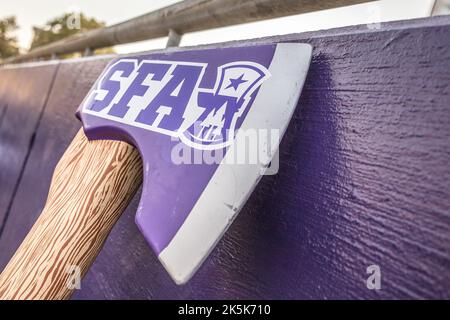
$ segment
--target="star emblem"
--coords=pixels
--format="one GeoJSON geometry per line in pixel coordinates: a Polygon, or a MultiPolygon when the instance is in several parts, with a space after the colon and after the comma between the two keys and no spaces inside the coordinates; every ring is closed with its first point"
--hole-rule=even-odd
{"type": "Polygon", "coordinates": [[[248,81],[243,79],[244,74],[243,74],[237,78],[233,79],[230,79],[230,84],[224,89],[227,89],[233,87],[235,91],[236,89],[237,91],[238,86],[243,83],[247,82],[248,81]]]}

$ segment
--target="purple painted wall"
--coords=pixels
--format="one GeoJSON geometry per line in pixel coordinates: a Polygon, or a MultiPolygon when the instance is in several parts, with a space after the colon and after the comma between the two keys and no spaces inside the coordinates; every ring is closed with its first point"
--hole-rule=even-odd
{"type": "Polygon", "coordinates": [[[52,64],[45,66],[14,68],[6,68],[0,69],[0,234],[1,234],[10,212],[11,205],[27,160],[31,146],[34,141],[34,134],[37,128],[50,92],[50,87],[56,72],[57,64],[52,64]]]}
{"type": "MultiPolygon", "coordinates": [[[[75,299],[107,298],[142,299],[181,298],[370,298],[450,298],[450,17],[435,18],[385,24],[380,30],[370,30],[363,26],[262,39],[256,42],[291,41],[308,42],[314,46],[312,63],[300,104],[281,147],[279,175],[264,178],[234,223],[203,266],[188,284],[180,287],[172,282],[135,226],[134,215],[139,199],[137,195],[112,232],[101,253],[75,295],[75,299]],[[374,291],[366,289],[366,266],[378,263],[382,273],[382,290],[374,291]]],[[[5,265],[37,217],[44,203],[53,167],[80,125],[72,115],[108,60],[61,62],[41,120],[0,240],[0,269],[5,265]]],[[[0,71],[0,92],[4,82],[0,71]]],[[[11,186],[1,183],[1,190],[11,186]]]]}

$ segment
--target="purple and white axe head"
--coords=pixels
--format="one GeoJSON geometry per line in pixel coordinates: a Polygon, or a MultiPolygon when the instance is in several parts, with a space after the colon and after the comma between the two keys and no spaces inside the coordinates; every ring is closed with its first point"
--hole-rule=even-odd
{"type": "Polygon", "coordinates": [[[144,169],[144,181],[136,222],[144,236],[176,283],[184,283],[191,277],[226,230],[242,207],[269,165],[296,107],[311,59],[311,46],[307,44],[281,43],[277,44],[155,53],[118,58],[111,62],[101,75],[79,108],[77,115],[82,120],[85,133],[89,139],[110,139],[127,141],[137,147],[142,157],[144,169]]]}

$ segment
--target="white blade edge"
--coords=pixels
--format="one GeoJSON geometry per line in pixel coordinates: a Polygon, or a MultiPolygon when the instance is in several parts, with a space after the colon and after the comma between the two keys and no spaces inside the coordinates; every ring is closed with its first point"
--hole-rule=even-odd
{"type": "MultiPolygon", "coordinates": [[[[277,44],[269,70],[272,76],[262,84],[254,102],[236,135],[236,142],[230,148],[190,213],[174,237],[165,249],[159,254],[159,259],[173,279],[178,284],[185,284],[200,266],[228,228],[243,206],[261,178],[264,167],[262,164],[237,164],[228,158],[234,156],[236,146],[243,145],[238,142],[247,137],[241,132],[250,128],[267,129],[279,129],[280,140],[284,134],[296,107],[304,83],[311,59],[312,48],[309,44],[287,43],[277,44]]],[[[278,147],[278,145],[269,156],[270,160],[278,147]]]]}

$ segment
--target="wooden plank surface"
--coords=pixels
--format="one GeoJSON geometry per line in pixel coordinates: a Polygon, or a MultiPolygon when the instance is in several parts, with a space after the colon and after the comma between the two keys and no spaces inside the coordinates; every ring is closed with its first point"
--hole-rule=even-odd
{"type": "MultiPolygon", "coordinates": [[[[450,134],[450,17],[435,18],[385,24],[378,30],[363,26],[262,39],[256,42],[289,41],[307,42],[313,45],[313,60],[299,107],[282,143],[279,174],[263,178],[241,213],[206,262],[187,285],[175,286],[134,225],[134,215],[138,202],[139,193],[113,230],[100,255],[75,295],[75,299],[104,298],[108,299],[215,298],[450,298],[450,152],[449,148],[450,134]],[[366,267],[373,264],[381,266],[382,290],[369,290],[366,286],[366,267]]],[[[0,269],[4,265],[36,218],[44,202],[53,167],[79,126],[72,114],[107,61],[88,60],[61,65],[26,168],[16,196],[4,235],[0,240],[0,269]]]]}
{"type": "Polygon", "coordinates": [[[42,111],[48,97],[53,78],[56,71],[57,65],[53,63],[39,66],[31,66],[20,68],[0,68],[0,104],[0,238],[3,228],[3,224],[9,214],[10,204],[15,192],[25,164],[42,111]]]}

